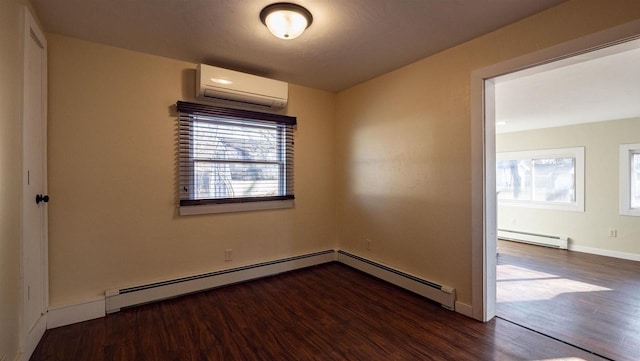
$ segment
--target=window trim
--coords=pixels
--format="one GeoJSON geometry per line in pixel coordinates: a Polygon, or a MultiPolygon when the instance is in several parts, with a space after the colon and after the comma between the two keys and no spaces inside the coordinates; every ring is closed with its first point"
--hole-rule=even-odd
{"type": "Polygon", "coordinates": [[[292,208],[294,207],[294,199],[287,199],[285,200],[273,200],[252,202],[234,203],[222,203],[197,205],[179,206],[179,212],[180,216],[187,215],[216,214],[221,213],[226,213],[250,211],[270,210],[292,208]]]}
{"type": "Polygon", "coordinates": [[[503,160],[537,159],[542,158],[575,158],[575,202],[569,203],[552,202],[528,200],[511,200],[497,199],[498,206],[517,207],[540,209],[560,210],[564,211],[585,212],[585,147],[573,147],[571,148],[563,148],[519,151],[501,152],[496,154],[496,161],[503,160]]]}
{"type": "MultiPolygon", "coordinates": [[[[219,213],[291,208],[294,207],[295,196],[291,194],[263,197],[226,198],[210,199],[184,199],[179,195],[183,192],[178,188],[178,206],[180,215],[212,214],[219,213]]],[[[297,125],[297,118],[278,114],[257,112],[248,110],[222,107],[188,102],[178,101],[175,106],[179,114],[179,122],[187,121],[194,116],[203,116],[232,119],[245,120],[276,124],[280,126],[291,127],[297,125]]],[[[179,131],[178,152],[178,158],[180,159],[180,149],[186,144],[190,146],[187,162],[195,162],[192,145],[193,141],[190,134],[187,139],[179,131]]],[[[287,178],[287,174],[280,173],[279,187],[284,187],[283,180],[287,178]]],[[[184,179],[183,171],[179,171],[180,185],[189,181],[184,179]]],[[[288,146],[282,142],[282,147],[277,151],[285,154],[288,146]]],[[[182,167],[182,160],[179,160],[179,169],[182,167]]],[[[285,137],[286,128],[280,136],[285,137]]],[[[191,185],[188,192],[192,192],[193,185],[191,185]]],[[[281,192],[285,189],[279,188],[281,192]]],[[[291,191],[293,190],[291,183],[291,191]]]]}
{"type": "Polygon", "coordinates": [[[634,216],[640,216],[640,208],[631,208],[631,154],[640,154],[640,143],[634,144],[623,144],[619,146],[619,192],[620,196],[619,211],[619,215],[634,216]]]}

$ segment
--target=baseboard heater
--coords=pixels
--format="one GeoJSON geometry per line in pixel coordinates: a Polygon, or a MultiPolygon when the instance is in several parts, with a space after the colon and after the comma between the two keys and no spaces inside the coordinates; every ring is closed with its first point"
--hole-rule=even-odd
{"type": "Polygon", "coordinates": [[[449,310],[455,310],[455,289],[437,284],[384,265],[344,251],[327,250],[319,252],[250,265],[223,270],[197,275],[132,287],[112,290],[108,290],[105,295],[105,301],[106,313],[113,313],[127,308],[224,286],[269,276],[311,266],[337,261],[351,267],[437,302],[449,310]]]}
{"type": "Polygon", "coordinates": [[[330,250],[324,251],[239,267],[197,275],[132,287],[107,291],[105,296],[106,306],[106,314],[120,311],[121,309],[175,297],[250,280],[329,262],[335,261],[335,250],[330,250]]]}
{"type": "Polygon", "coordinates": [[[525,232],[501,229],[498,229],[498,238],[501,239],[516,241],[538,245],[564,249],[568,249],[568,237],[564,236],[556,236],[525,232]]]}
{"type": "Polygon", "coordinates": [[[342,263],[378,278],[410,291],[439,303],[445,308],[451,310],[455,310],[455,302],[456,296],[454,288],[444,286],[434,283],[387,266],[364,258],[341,250],[338,250],[338,261],[342,263]]]}

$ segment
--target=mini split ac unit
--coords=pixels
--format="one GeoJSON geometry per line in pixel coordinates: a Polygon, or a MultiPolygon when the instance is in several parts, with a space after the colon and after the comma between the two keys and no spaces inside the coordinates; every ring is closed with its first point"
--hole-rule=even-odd
{"type": "Polygon", "coordinates": [[[197,67],[196,90],[196,97],[201,100],[217,102],[221,102],[231,105],[257,107],[269,109],[277,109],[286,106],[288,98],[288,83],[230,70],[212,66],[201,64],[197,67]]]}

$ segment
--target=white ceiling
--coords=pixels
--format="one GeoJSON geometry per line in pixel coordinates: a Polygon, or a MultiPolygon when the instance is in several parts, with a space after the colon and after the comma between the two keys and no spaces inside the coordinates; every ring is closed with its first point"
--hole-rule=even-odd
{"type": "Polygon", "coordinates": [[[495,88],[496,110],[496,132],[502,133],[583,123],[640,117],[640,39],[629,42],[497,78],[495,88]]]}
{"type": "Polygon", "coordinates": [[[268,32],[259,19],[260,10],[275,0],[30,0],[46,31],[151,54],[197,63],[204,63],[331,91],[339,91],[474,38],[561,3],[566,0],[295,0],[315,16],[312,25],[300,38],[288,41],[277,39],[268,32]]]}

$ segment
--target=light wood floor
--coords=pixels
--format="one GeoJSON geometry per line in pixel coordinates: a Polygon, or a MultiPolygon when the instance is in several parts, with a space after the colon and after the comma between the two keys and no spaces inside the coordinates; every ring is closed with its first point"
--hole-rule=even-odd
{"type": "Polygon", "coordinates": [[[340,264],[333,263],[125,310],[103,318],[46,331],[31,360],[90,360],[94,361],[117,360],[340,360],[481,360],[603,360],[591,354],[499,319],[482,323],[445,309],[425,299],[340,264]]]}
{"type": "Polygon", "coordinates": [[[497,316],[533,329],[614,360],[640,360],[640,262],[631,261],[565,250],[561,250],[506,241],[499,241],[497,280],[497,316]]]}

